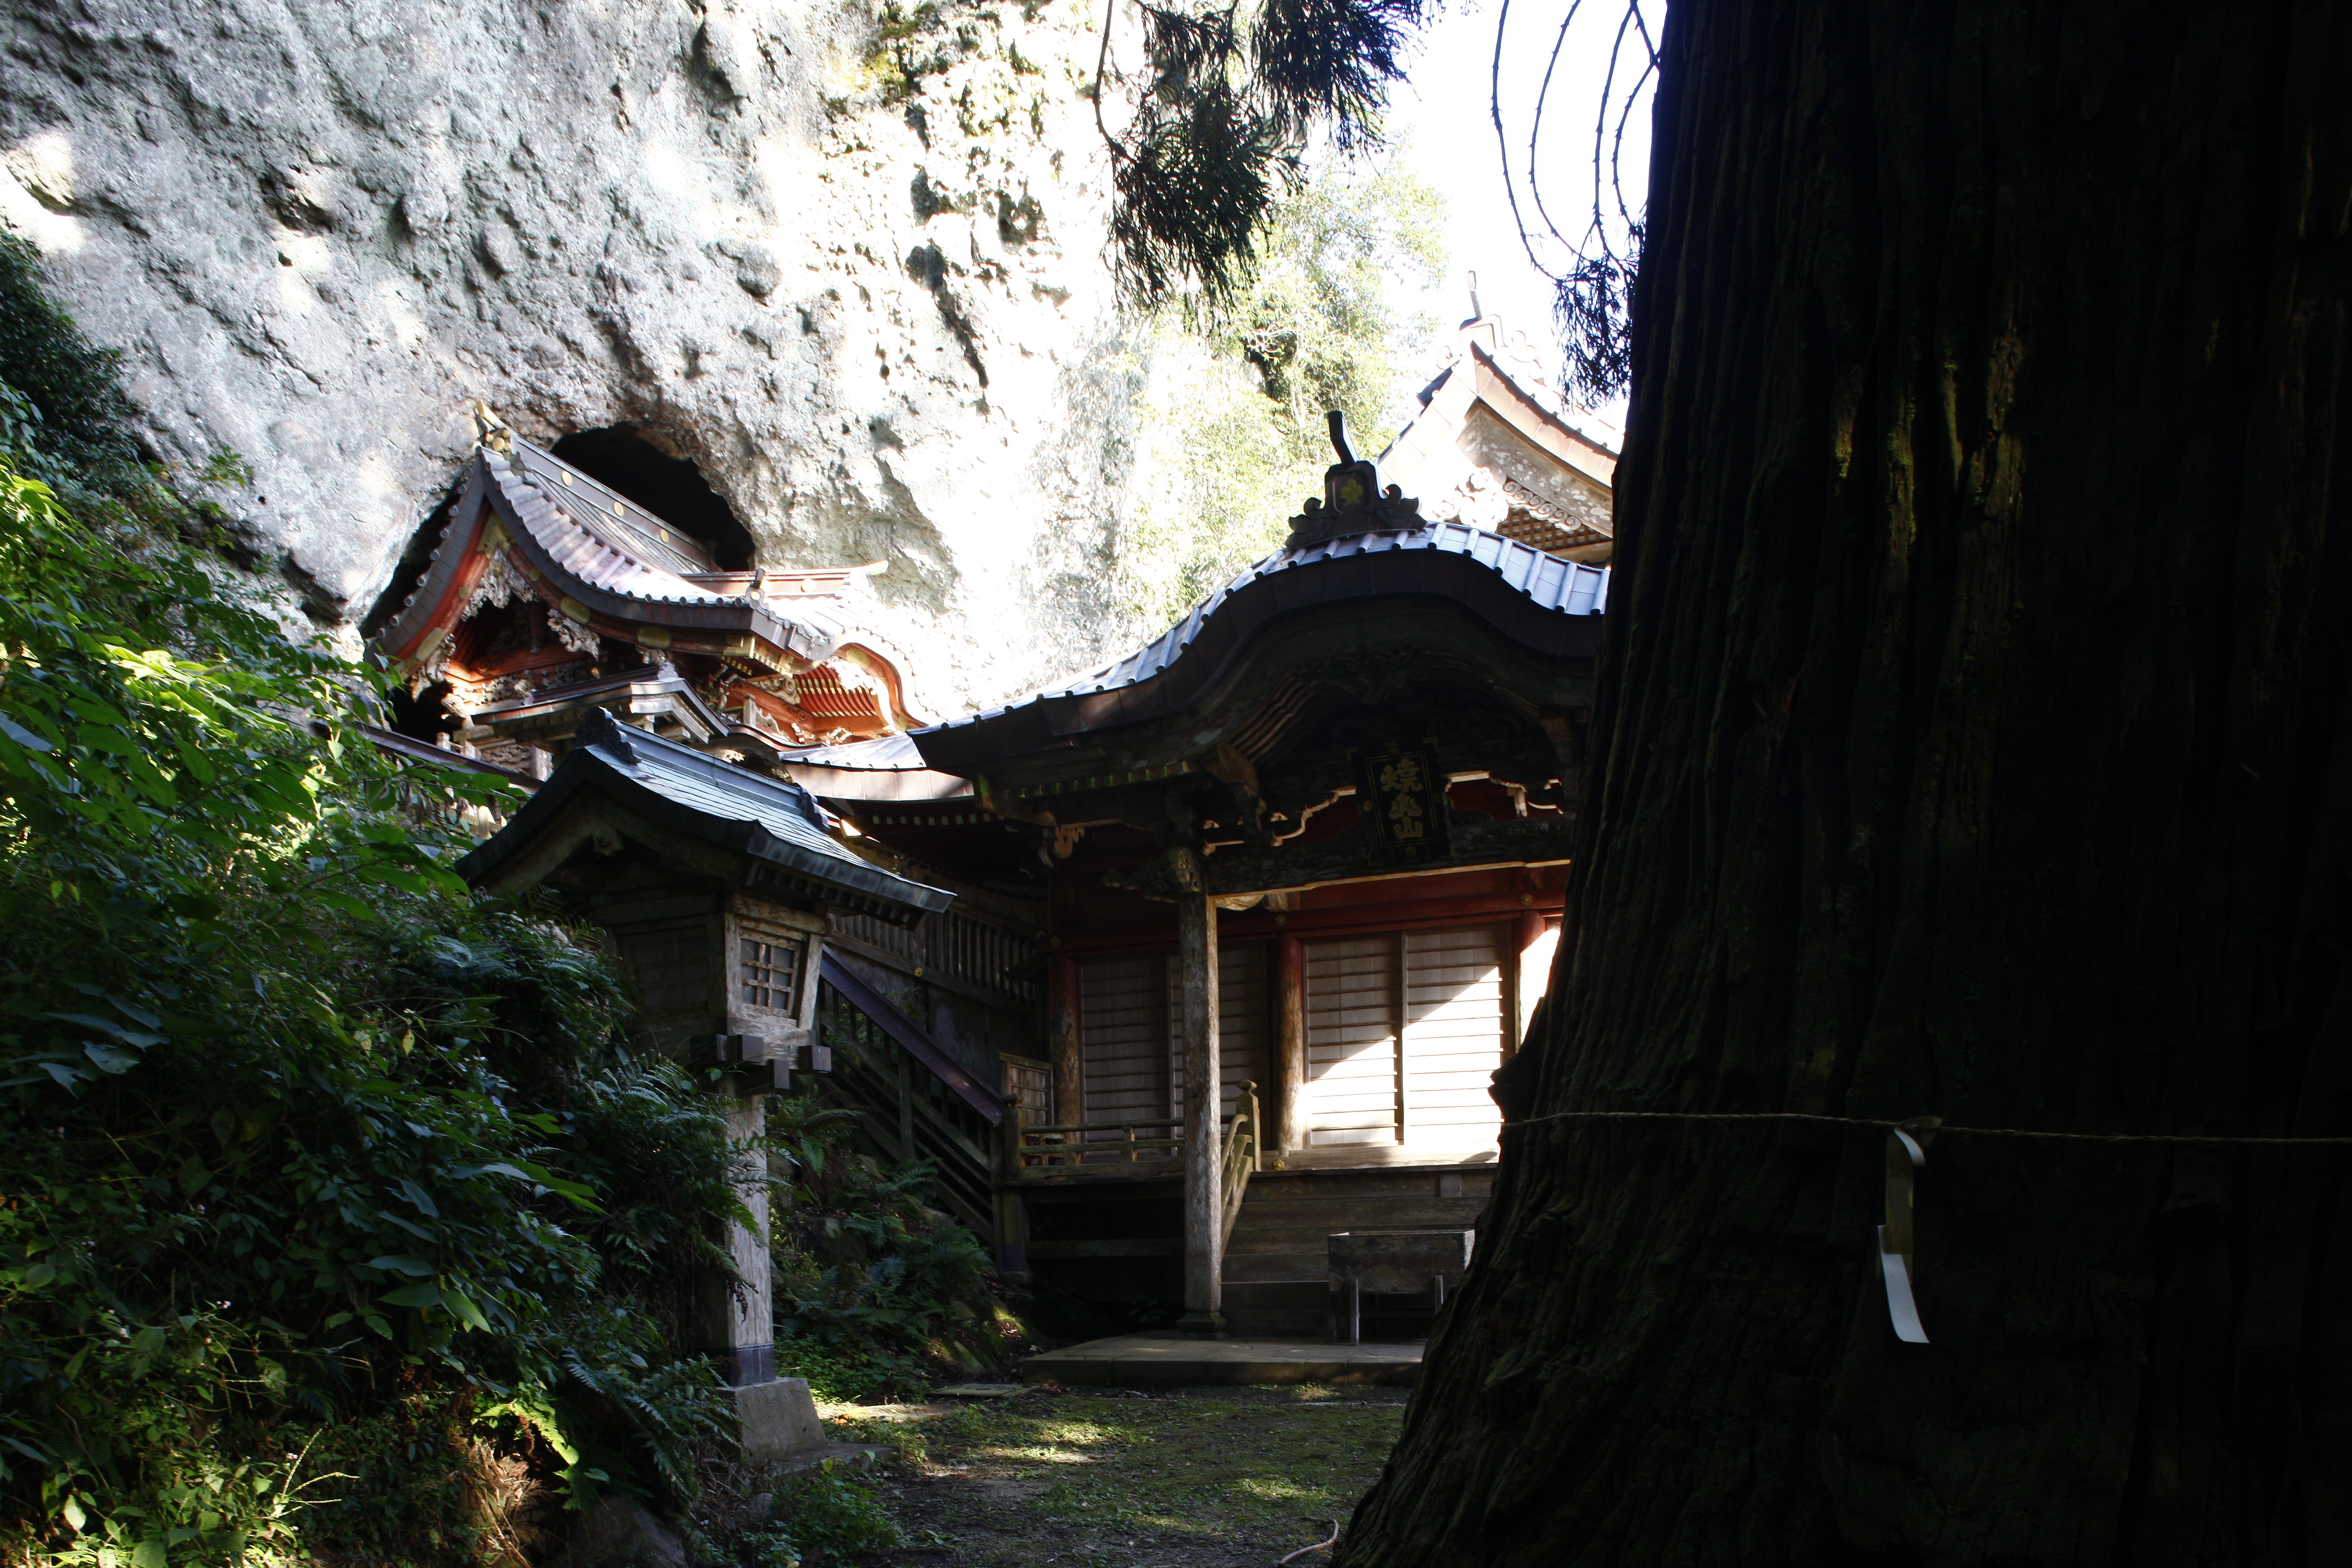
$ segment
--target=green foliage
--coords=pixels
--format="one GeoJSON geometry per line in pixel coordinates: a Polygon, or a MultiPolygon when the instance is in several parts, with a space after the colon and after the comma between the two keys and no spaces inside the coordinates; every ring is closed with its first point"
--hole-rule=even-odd
{"type": "Polygon", "coordinates": [[[17,390],[40,417],[30,437],[43,457],[65,468],[102,470],[111,477],[140,462],[138,447],[128,433],[129,405],[118,384],[117,354],[90,344],[41,289],[35,252],[20,237],[0,228],[0,379],[17,390]]]}
{"type": "Polygon", "coordinates": [[[827,1460],[814,1468],[785,1479],[772,1490],[771,1510],[767,1518],[751,1521],[730,1538],[721,1561],[742,1564],[742,1568],[790,1568],[847,1561],[853,1553],[886,1550],[902,1544],[901,1532],[886,1511],[873,1482],[827,1460]]]}
{"type": "Polygon", "coordinates": [[[296,646],[233,571],[194,548],[212,514],[167,475],[131,461],[105,387],[108,362],[36,296],[20,247],[2,244],[0,279],[0,1552],[19,1559],[148,1568],[244,1558],[516,1562],[533,1498],[557,1485],[575,1500],[602,1482],[677,1502],[692,1488],[697,1452],[722,1439],[723,1397],[704,1361],[680,1358],[681,1285],[740,1203],[730,1180],[752,1156],[677,1068],[633,1057],[619,1040],[625,997],[588,940],[535,911],[478,903],[448,869],[465,817],[499,805],[488,788],[401,771],[362,739],[375,679],[321,647],[296,646]]]}
{"type": "Polygon", "coordinates": [[[530,1477],[528,1436],[511,1427],[485,1435],[468,1395],[420,1387],[407,1390],[366,1413],[317,1430],[303,1455],[299,1539],[302,1550],[326,1561],[373,1563],[467,1559],[521,1568],[530,1550],[552,1535],[553,1510],[539,1503],[530,1477]]]}
{"type": "Polygon", "coordinates": [[[852,1113],[821,1110],[810,1096],[770,1103],[770,1142],[791,1162],[793,1178],[779,1202],[770,1235],[777,1300],[779,1370],[807,1378],[822,1398],[850,1401],[920,1391],[941,1368],[975,1369],[999,1361],[1022,1331],[992,1293],[992,1266],[984,1247],[966,1226],[929,1205],[930,1172],[920,1164],[891,1171],[851,1147],[852,1113]]]}
{"type": "Polygon", "coordinates": [[[1223,307],[1166,313],[1159,320],[1147,426],[1151,433],[1123,559],[1127,604],[1140,624],[1155,633],[1282,542],[1288,522],[1331,459],[1324,416],[1328,408],[1346,411],[1360,451],[1376,452],[1393,435],[1386,418],[1397,393],[1397,367],[1419,353],[1431,324],[1399,310],[1391,290],[1434,281],[1443,269],[1442,197],[1392,160],[1383,166],[1337,159],[1277,208],[1247,293],[1223,307]]]}
{"type": "Polygon", "coordinates": [[[1102,115],[1103,82],[1096,84],[1097,119],[1113,155],[1112,245],[1125,291],[1138,303],[1155,308],[1195,291],[1211,301],[1226,302],[1243,291],[1256,266],[1268,222],[1295,183],[1310,134],[1319,132],[1343,151],[1377,139],[1388,84],[1403,77],[1400,52],[1424,13],[1421,0],[1266,0],[1248,8],[1237,2],[1223,7],[1142,5],[1144,76],[1133,91],[1124,126],[1114,135],[1102,115]]]}

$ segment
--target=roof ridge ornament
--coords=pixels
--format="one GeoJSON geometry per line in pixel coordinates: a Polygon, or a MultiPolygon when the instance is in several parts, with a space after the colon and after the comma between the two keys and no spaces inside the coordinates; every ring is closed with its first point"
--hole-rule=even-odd
{"type": "Polygon", "coordinates": [[[1293,518],[1285,548],[1296,550],[1340,537],[1373,531],[1418,530],[1427,525],[1419,514],[1417,499],[1404,498],[1399,486],[1381,488],[1375,462],[1357,458],[1349,438],[1344,410],[1333,409],[1326,414],[1331,442],[1339,460],[1326,469],[1324,497],[1307,499],[1303,513],[1293,518]]]}
{"type": "Polygon", "coordinates": [[[467,399],[465,406],[474,424],[477,435],[477,445],[502,454],[512,454],[513,430],[482,398],[467,399]]]}
{"type": "Polygon", "coordinates": [[[603,708],[592,708],[583,718],[575,732],[575,744],[584,747],[599,747],[614,754],[620,760],[633,766],[638,763],[640,760],[631,742],[627,728],[610,712],[603,708]]]}
{"type": "Polygon", "coordinates": [[[1327,422],[1330,440],[1340,464],[1353,464],[1357,459],[1349,437],[1345,411],[1341,409],[1327,410],[1327,422]]]}

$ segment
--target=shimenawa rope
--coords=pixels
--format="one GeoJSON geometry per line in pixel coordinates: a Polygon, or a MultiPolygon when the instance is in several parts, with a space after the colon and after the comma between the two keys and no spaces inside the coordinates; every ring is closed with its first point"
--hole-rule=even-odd
{"type": "Polygon", "coordinates": [[[2352,1136],[2313,1137],[2161,1133],[2109,1133],[1948,1126],[1934,1116],[1896,1121],[1796,1112],[1691,1112],[1571,1110],[1503,1123],[1505,1133],[1532,1125],[1576,1121],[1717,1122],[1785,1122],[1871,1128],[1887,1132],[1885,1221],[1877,1228],[1878,1248],[1892,1325],[1898,1339],[1910,1344],[1929,1342],[1912,1290],[1916,1269],[1914,1190],[1916,1173],[1925,1168],[1927,1146],[1937,1136],[1969,1136],[2112,1145],[2133,1144],[2220,1147],[2352,1147],[2352,1136]]]}
{"type": "Polygon", "coordinates": [[[1942,1136],[1974,1136],[2114,1144],[2120,1143],[2276,1146],[2352,1147],[2352,1135],[2313,1137],[2168,1133],[2115,1133],[1972,1127],[1945,1124],[1933,1118],[1895,1120],[1845,1117],[1798,1112],[1685,1112],[1573,1110],[1504,1122],[1503,1131],[1541,1123],[1575,1120],[1706,1121],[1782,1121],[1869,1128],[1889,1131],[1918,1122],[1933,1128],[1942,1136]]]}

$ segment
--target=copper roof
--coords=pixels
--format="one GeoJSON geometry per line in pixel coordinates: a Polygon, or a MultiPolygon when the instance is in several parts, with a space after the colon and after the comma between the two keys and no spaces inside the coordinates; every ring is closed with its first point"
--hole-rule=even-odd
{"type": "Polygon", "coordinates": [[[1592,653],[1608,594],[1609,569],[1567,561],[1528,544],[1454,521],[1406,530],[1359,533],[1277,552],[1237,576],[1159,637],[1128,657],[1022,700],[914,731],[910,738],[930,767],[965,773],[999,757],[1058,744],[1081,732],[1175,712],[1206,689],[1258,627],[1280,614],[1371,598],[1433,596],[1462,603],[1526,646],[1567,658],[1592,653]]]}
{"type": "Polygon", "coordinates": [[[895,733],[869,739],[829,745],[786,749],[780,751],[782,760],[803,764],[856,771],[899,771],[927,767],[919,751],[904,733],[895,733]]]}
{"type": "MultiPolygon", "coordinates": [[[[377,641],[394,658],[413,658],[430,632],[462,602],[480,572],[485,532],[493,515],[506,525],[524,564],[544,574],[543,594],[558,603],[568,597],[585,613],[622,626],[747,635],[772,648],[814,663],[833,656],[847,634],[846,626],[806,598],[793,598],[790,615],[753,593],[729,592],[691,582],[688,574],[713,576],[731,589],[734,574],[715,574],[698,543],[576,468],[516,437],[511,456],[479,447],[470,464],[461,498],[417,587],[377,641]]],[[[753,647],[750,654],[762,663],[782,662],[753,647]]]]}
{"type": "Polygon", "coordinates": [[[893,874],[852,854],[830,837],[814,800],[798,784],[731,764],[622,723],[598,710],[581,722],[574,749],[508,825],[458,861],[457,870],[477,886],[496,877],[500,868],[559,823],[572,796],[591,789],[666,827],[738,850],[772,868],[778,879],[820,900],[903,924],[950,906],[954,895],[893,874]]]}
{"type": "Polygon", "coordinates": [[[838,802],[930,801],[971,797],[971,784],[960,776],[931,770],[912,741],[902,732],[834,745],[780,750],[774,763],[817,796],[838,802]]]}

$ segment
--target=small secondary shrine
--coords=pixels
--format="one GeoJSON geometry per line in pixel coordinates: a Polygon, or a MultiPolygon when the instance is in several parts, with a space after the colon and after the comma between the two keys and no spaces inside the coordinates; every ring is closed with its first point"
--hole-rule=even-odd
{"type": "Polygon", "coordinates": [[[913,725],[898,663],[856,624],[878,565],[799,571],[720,571],[706,545],[586,473],[521,438],[477,403],[480,442],[465,472],[452,513],[415,589],[374,642],[419,696],[429,692],[457,726],[441,736],[447,748],[533,778],[546,778],[586,711],[607,711],[695,746],[725,748],[770,763],[780,750],[898,733],[913,725]]]}
{"type": "Polygon", "coordinates": [[[1420,412],[1378,459],[1385,477],[1420,495],[1423,517],[1431,521],[1461,521],[1581,563],[1605,565],[1613,554],[1612,485],[1621,435],[1612,425],[1560,399],[1523,334],[1508,334],[1478,307],[1474,273],[1471,318],[1459,325],[1454,356],[1419,393],[1420,412]]]}
{"type": "MultiPolygon", "coordinates": [[[[509,824],[459,862],[458,871],[476,886],[506,893],[545,885],[608,931],[639,1003],[634,1029],[640,1045],[692,1065],[725,1100],[736,1136],[756,1136],[764,1129],[764,1096],[792,1088],[794,1072],[824,1074],[832,1065],[817,1027],[828,922],[844,914],[901,928],[948,908],[951,895],[879,868],[841,847],[807,792],[593,710],[581,722],[564,761],[509,824]]],[[[757,1456],[777,1456],[807,1445],[806,1388],[777,1379],[764,1181],[746,1180],[740,1195],[756,1226],[730,1226],[731,1270],[701,1280],[694,1331],[734,1394],[746,1447],[757,1456]]]]}

